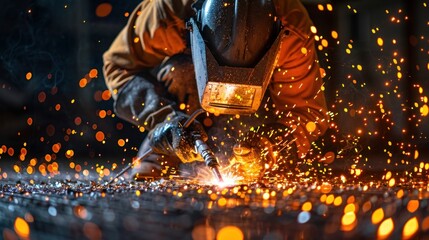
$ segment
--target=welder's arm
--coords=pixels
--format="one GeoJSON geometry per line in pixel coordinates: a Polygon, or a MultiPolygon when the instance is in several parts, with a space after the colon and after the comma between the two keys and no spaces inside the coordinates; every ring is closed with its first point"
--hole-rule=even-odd
{"type": "Polygon", "coordinates": [[[323,83],[318,62],[316,50],[314,44],[314,37],[312,34],[304,35],[291,29],[282,46],[282,50],[279,57],[278,68],[274,71],[272,84],[269,87],[270,95],[279,113],[279,117],[278,122],[283,124],[289,128],[293,133],[300,156],[304,156],[310,148],[310,144],[326,131],[328,126],[327,115],[327,108],[324,93],[322,89],[323,83]]]}
{"type": "Polygon", "coordinates": [[[163,119],[171,110],[170,102],[166,100],[160,92],[156,85],[156,82],[143,75],[153,68],[161,64],[167,57],[172,56],[183,51],[186,47],[184,39],[185,25],[183,20],[190,10],[190,1],[179,1],[167,0],[165,1],[143,1],[134,11],[130,16],[127,24],[114,41],[109,49],[104,53],[103,57],[104,65],[103,70],[106,84],[112,94],[112,97],[115,102],[115,110],[118,116],[137,125],[143,126],[147,129],[152,129],[159,119],[163,119]]]}

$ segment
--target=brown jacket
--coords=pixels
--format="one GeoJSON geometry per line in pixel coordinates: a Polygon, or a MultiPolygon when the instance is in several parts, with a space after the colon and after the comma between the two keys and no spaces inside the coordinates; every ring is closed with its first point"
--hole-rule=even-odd
{"type": "MultiPolygon", "coordinates": [[[[298,0],[276,0],[277,14],[285,28],[289,30],[289,34],[282,43],[278,64],[273,74],[272,81],[268,89],[279,116],[278,121],[292,129],[300,153],[304,154],[310,149],[310,142],[325,132],[328,126],[327,109],[324,94],[322,89],[323,81],[321,77],[314,40],[314,34],[310,31],[313,24],[304,7],[298,0]]],[[[103,56],[105,81],[115,101],[119,90],[137,74],[143,69],[149,69],[157,66],[168,57],[185,51],[187,44],[185,38],[186,31],[185,20],[192,16],[193,11],[190,7],[192,0],[144,0],[132,13],[126,26],[119,34],[110,47],[103,56]]]]}

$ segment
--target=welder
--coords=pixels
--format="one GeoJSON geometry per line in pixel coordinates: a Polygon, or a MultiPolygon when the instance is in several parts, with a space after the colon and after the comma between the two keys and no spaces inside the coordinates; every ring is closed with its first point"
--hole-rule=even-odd
{"type": "Polygon", "coordinates": [[[138,156],[152,148],[152,153],[133,169],[132,176],[137,179],[171,174],[172,167],[201,160],[201,156],[196,153],[194,144],[187,136],[190,132],[197,133],[205,142],[208,138],[207,128],[197,120],[184,130],[183,124],[195,110],[202,108],[216,116],[224,114],[243,115],[254,117],[263,99],[269,99],[276,117],[266,118],[257,126],[253,126],[239,136],[235,145],[231,150],[235,159],[241,166],[258,164],[246,173],[251,176],[261,177],[262,173],[274,165],[284,150],[298,162],[309,151],[311,143],[323,134],[328,127],[327,112],[322,79],[315,46],[314,26],[306,10],[299,0],[264,0],[260,1],[246,0],[145,0],[130,14],[128,22],[103,56],[105,82],[112,94],[116,115],[138,126],[148,132],[140,148],[138,156]],[[262,160],[254,162],[255,157],[262,160]]]}

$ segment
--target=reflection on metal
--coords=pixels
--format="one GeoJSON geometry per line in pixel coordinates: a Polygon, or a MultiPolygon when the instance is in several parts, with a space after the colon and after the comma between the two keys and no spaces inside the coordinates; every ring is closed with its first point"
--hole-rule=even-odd
{"type": "Polygon", "coordinates": [[[215,185],[207,186],[196,184],[189,180],[177,178],[173,180],[162,180],[143,182],[119,182],[108,186],[91,182],[70,181],[28,182],[2,183],[0,190],[1,227],[3,236],[16,236],[33,239],[78,239],[82,238],[97,239],[143,239],[199,239],[203,236],[213,239],[230,239],[226,236],[234,236],[238,239],[313,239],[323,236],[328,239],[365,239],[384,238],[400,233],[405,238],[421,238],[429,236],[429,214],[425,207],[409,210],[406,205],[419,203],[419,206],[426,206],[429,196],[426,183],[410,181],[390,188],[383,182],[361,182],[357,184],[343,184],[340,179],[333,178],[331,182],[296,182],[278,181],[271,183],[264,182],[223,187],[215,185]],[[329,190],[325,189],[327,184],[333,186],[329,190]]]}

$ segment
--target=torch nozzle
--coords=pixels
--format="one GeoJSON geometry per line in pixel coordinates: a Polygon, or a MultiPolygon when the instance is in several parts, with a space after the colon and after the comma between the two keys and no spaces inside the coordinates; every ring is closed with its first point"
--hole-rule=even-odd
{"type": "Polygon", "coordinates": [[[219,182],[223,182],[223,179],[218,167],[216,166],[211,168],[214,175],[215,175],[219,182]]]}
{"type": "Polygon", "coordinates": [[[223,179],[219,170],[219,164],[211,149],[210,149],[206,143],[199,138],[195,138],[195,146],[197,151],[203,158],[206,165],[207,166],[211,169],[216,178],[221,182],[223,182],[223,179]]]}

